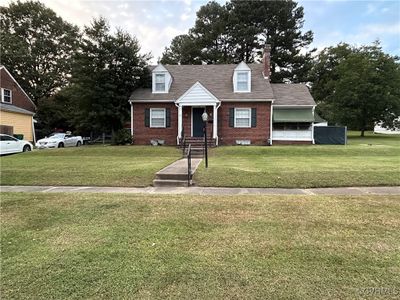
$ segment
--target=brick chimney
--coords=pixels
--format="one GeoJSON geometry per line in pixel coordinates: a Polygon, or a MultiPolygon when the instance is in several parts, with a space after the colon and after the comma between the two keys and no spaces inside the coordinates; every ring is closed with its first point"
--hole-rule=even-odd
{"type": "Polygon", "coordinates": [[[264,49],[263,58],[263,63],[264,67],[263,74],[264,78],[269,80],[270,82],[270,58],[271,46],[270,44],[266,44],[264,49]]]}

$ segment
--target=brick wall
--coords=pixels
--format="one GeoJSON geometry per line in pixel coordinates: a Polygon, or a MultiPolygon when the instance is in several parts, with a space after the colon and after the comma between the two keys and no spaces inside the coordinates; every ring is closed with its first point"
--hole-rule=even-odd
{"type": "Polygon", "coordinates": [[[133,113],[134,140],[134,144],[149,145],[151,139],[163,139],[167,145],[176,145],[177,131],[177,109],[174,103],[156,103],[152,104],[138,103],[133,104],[134,115],[133,113]],[[145,127],[145,108],[171,108],[171,127],[165,128],[155,128],[145,127]]]}
{"type": "Polygon", "coordinates": [[[29,99],[18,86],[15,82],[8,74],[3,67],[0,71],[0,78],[1,88],[3,88],[8,89],[12,91],[12,104],[16,106],[27,110],[33,112],[35,112],[35,107],[29,99]]]}
{"type": "MultiPolygon", "coordinates": [[[[270,137],[270,102],[239,103],[223,102],[218,110],[218,133],[220,145],[232,145],[236,144],[236,140],[244,139],[251,140],[251,144],[262,145],[267,145],[270,137]],[[253,128],[239,128],[229,127],[229,108],[257,108],[257,126],[253,128]]],[[[146,104],[138,103],[134,105],[134,144],[149,144],[151,139],[163,139],[169,145],[176,145],[177,129],[177,123],[178,119],[176,106],[172,103],[162,103],[146,104]],[[145,127],[144,122],[146,108],[171,108],[171,127],[167,128],[155,128],[145,127]]],[[[184,107],[182,113],[184,132],[186,136],[191,136],[191,107],[184,107]]],[[[213,125],[210,121],[207,126],[207,130],[210,137],[212,136],[213,125]]],[[[212,121],[213,118],[213,107],[206,107],[212,121]]]]}
{"type": "Polygon", "coordinates": [[[270,122],[271,102],[255,102],[241,103],[223,102],[218,110],[218,127],[219,145],[232,145],[236,144],[236,140],[250,140],[251,144],[260,145],[267,145],[270,137],[270,122]],[[239,128],[229,127],[229,108],[257,108],[257,126],[253,128],[239,128]]]}

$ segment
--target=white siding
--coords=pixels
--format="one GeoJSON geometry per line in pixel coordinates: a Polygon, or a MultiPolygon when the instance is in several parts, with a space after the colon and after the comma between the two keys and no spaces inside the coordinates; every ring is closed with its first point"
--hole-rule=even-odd
{"type": "Polygon", "coordinates": [[[299,141],[312,141],[313,139],[312,132],[311,128],[310,130],[273,130],[272,135],[272,139],[275,140],[299,141]]]}
{"type": "Polygon", "coordinates": [[[177,103],[183,103],[187,105],[193,104],[194,105],[200,105],[215,104],[218,100],[206,89],[199,83],[195,83],[181,98],[178,99],[177,103]]]}

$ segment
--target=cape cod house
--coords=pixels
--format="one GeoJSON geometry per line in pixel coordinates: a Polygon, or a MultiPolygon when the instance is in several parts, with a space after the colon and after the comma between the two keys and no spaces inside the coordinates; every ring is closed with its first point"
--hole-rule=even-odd
{"type": "Polygon", "coordinates": [[[35,143],[34,121],[33,117],[35,113],[36,107],[34,103],[10,73],[4,66],[0,66],[0,85],[1,91],[0,114],[0,133],[11,135],[18,135],[23,136],[24,139],[35,143]]]}
{"type": "Polygon", "coordinates": [[[201,115],[206,111],[209,117],[207,128],[208,136],[215,145],[251,144],[262,145],[268,145],[290,143],[313,144],[313,128],[315,103],[307,87],[302,84],[270,84],[270,47],[265,48],[262,64],[247,64],[243,62],[237,65],[232,64],[218,65],[164,65],[160,64],[151,68],[152,80],[152,88],[140,88],[134,91],[129,100],[131,107],[131,131],[135,144],[149,144],[151,140],[163,140],[165,144],[174,145],[180,144],[183,138],[199,139],[203,137],[204,124],[201,115]]]}

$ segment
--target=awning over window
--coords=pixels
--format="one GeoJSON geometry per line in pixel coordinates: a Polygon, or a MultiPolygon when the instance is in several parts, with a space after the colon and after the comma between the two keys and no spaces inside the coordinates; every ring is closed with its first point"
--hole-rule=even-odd
{"type": "Polygon", "coordinates": [[[311,108],[287,109],[282,109],[274,108],[273,113],[273,122],[275,123],[292,122],[314,122],[314,117],[311,108]]]}

